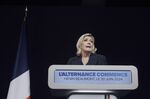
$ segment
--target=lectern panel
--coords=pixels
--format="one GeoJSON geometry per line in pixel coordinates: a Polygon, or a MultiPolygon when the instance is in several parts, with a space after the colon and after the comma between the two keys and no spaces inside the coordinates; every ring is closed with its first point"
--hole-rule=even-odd
{"type": "Polygon", "coordinates": [[[79,65],[53,65],[49,67],[48,80],[49,87],[52,89],[77,89],[86,90],[84,89],[91,90],[98,90],[96,89],[103,90],[129,90],[136,89],[138,86],[138,74],[137,69],[135,66],[125,65],[124,66],[120,65],[85,65],[87,66],[79,65]]]}

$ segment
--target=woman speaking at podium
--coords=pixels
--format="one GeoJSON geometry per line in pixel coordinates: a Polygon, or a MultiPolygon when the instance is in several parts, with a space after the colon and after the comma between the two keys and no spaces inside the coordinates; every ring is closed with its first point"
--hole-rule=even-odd
{"type": "Polygon", "coordinates": [[[100,54],[96,54],[96,50],[97,50],[95,47],[95,40],[94,36],[90,33],[86,33],[82,35],[81,35],[76,44],[76,46],[77,50],[76,55],[75,57],[71,57],[68,61],[67,64],[72,65],[106,65],[107,63],[106,58],[105,56],[100,54]]]}

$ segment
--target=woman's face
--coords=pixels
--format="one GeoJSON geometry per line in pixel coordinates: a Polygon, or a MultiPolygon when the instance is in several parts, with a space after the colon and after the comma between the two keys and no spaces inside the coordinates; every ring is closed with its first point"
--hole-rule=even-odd
{"type": "Polygon", "coordinates": [[[92,38],[93,37],[87,36],[85,37],[84,37],[83,41],[81,43],[81,50],[85,52],[92,52],[93,50],[94,42],[92,38]]]}

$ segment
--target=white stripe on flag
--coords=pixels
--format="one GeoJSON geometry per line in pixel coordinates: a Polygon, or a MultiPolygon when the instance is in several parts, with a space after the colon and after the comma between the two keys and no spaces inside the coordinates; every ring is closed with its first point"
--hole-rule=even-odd
{"type": "Polygon", "coordinates": [[[29,95],[30,97],[30,83],[29,70],[25,72],[16,78],[11,81],[10,84],[8,93],[7,98],[8,99],[26,99],[29,95]]]}

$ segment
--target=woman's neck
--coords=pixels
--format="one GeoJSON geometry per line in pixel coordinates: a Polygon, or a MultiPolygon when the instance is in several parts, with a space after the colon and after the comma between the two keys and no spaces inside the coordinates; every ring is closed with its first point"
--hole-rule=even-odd
{"type": "Polygon", "coordinates": [[[91,53],[87,52],[82,52],[82,57],[89,57],[91,53]]]}
{"type": "Polygon", "coordinates": [[[82,52],[82,58],[81,58],[83,65],[89,64],[88,63],[90,56],[91,53],[87,53],[83,52],[85,53],[82,52]]]}

